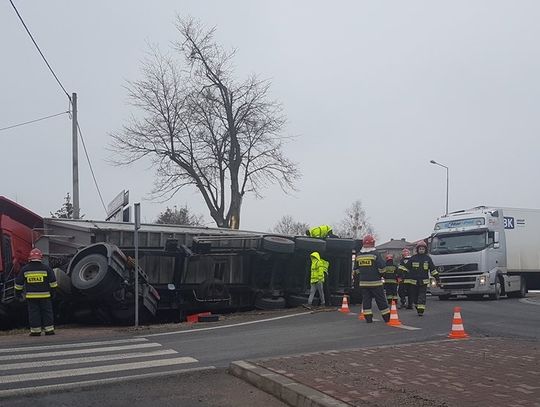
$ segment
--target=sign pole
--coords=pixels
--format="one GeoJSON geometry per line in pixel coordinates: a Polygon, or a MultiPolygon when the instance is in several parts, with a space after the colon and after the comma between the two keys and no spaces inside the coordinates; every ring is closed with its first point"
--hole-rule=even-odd
{"type": "Polygon", "coordinates": [[[140,228],[140,203],[134,203],[134,238],[135,260],[135,327],[139,327],[139,272],[138,274],[139,266],[139,255],[138,257],[139,241],[138,231],[140,228]]]}

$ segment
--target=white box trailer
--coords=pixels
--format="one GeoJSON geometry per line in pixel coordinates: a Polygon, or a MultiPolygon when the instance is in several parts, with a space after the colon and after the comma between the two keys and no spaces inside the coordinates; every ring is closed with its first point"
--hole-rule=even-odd
{"type": "Polygon", "coordinates": [[[540,287],[540,210],[481,206],[470,209],[458,211],[439,217],[436,222],[430,241],[430,253],[440,275],[440,285],[431,279],[431,293],[443,299],[456,295],[466,295],[473,298],[479,298],[487,295],[493,299],[497,299],[502,295],[521,297],[527,294],[527,287],[534,288],[540,287]]]}

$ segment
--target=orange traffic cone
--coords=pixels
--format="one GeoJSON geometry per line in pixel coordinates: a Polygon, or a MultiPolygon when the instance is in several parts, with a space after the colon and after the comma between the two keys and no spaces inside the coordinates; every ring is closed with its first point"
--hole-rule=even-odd
{"type": "Polygon", "coordinates": [[[347,295],[344,295],[343,298],[342,305],[339,311],[343,313],[350,313],[349,305],[348,303],[348,299],[347,295]]]}
{"type": "Polygon", "coordinates": [[[387,325],[392,326],[400,326],[402,325],[400,321],[398,316],[396,304],[395,300],[392,300],[392,302],[390,314],[390,319],[388,323],[387,321],[387,325]]]}
{"type": "Polygon", "coordinates": [[[452,324],[452,328],[448,338],[455,339],[464,339],[470,336],[465,332],[462,319],[460,314],[461,308],[459,307],[455,307],[454,312],[452,324]]]}
{"type": "Polygon", "coordinates": [[[364,312],[363,309],[363,305],[361,308],[361,312],[359,314],[358,319],[361,320],[365,320],[364,312]]]}

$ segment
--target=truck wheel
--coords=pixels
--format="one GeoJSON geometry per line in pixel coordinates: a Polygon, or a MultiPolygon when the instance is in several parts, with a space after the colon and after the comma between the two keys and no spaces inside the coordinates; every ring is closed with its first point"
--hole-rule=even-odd
{"type": "Polygon", "coordinates": [[[62,269],[58,268],[54,268],[53,271],[55,275],[58,285],[58,291],[63,294],[66,295],[70,295],[72,291],[72,286],[71,279],[62,269]]]}
{"type": "Polygon", "coordinates": [[[498,300],[500,299],[502,290],[500,280],[497,278],[495,286],[495,293],[491,294],[489,294],[489,299],[494,300],[498,300]]]}
{"type": "Polygon", "coordinates": [[[267,251],[277,253],[290,254],[294,253],[295,247],[295,243],[291,240],[283,237],[277,236],[264,236],[262,240],[262,248],[267,251]]]}
{"type": "Polygon", "coordinates": [[[115,282],[116,278],[114,273],[109,273],[107,259],[103,255],[95,253],[82,258],[73,268],[71,274],[71,282],[73,286],[84,294],[91,297],[106,295],[112,292],[116,287],[115,282]]]}
{"type": "Polygon", "coordinates": [[[438,298],[441,301],[445,301],[450,299],[450,295],[439,295],[438,298]]]}
{"type": "Polygon", "coordinates": [[[326,238],[326,248],[328,251],[341,252],[351,252],[356,249],[358,245],[357,241],[353,239],[341,238],[326,238]]]}
{"type": "Polygon", "coordinates": [[[281,297],[275,298],[268,298],[258,297],[255,301],[255,308],[263,310],[270,310],[283,309],[286,307],[286,303],[285,298],[281,297]]]}
{"type": "Polygon", "coordinates": [[[520,290],[516,292],[512,292],[507,294],[508,297],[511,298],[522,298],[526,297],[527,293],[526,280],[524,277],[521,277],[520,280],[520,290]]]}
{"type": "Polygon", "coordinates": [[[310,252],[316,251],[319,252],[324,252],[326,249],[326,242],[321,239],[312,238],[308,237],[295,237],[295,246],[297,250],[302,250],[310,252]]]}

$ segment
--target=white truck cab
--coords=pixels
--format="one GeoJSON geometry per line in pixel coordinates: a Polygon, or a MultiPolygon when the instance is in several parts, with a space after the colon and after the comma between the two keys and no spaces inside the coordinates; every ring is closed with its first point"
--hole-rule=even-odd
{"type": "Polygon", "coordinates": [[[527,292],[527,280],[537,281],[540,271],[540,210],[501,208],[481,206],[455,212],[437,218],[430,240],[430,254],[440,275],[440,285],[432,278],[430,285],[431,294],[445,300],[451,296],[464,295],[473,298],[480,298],[487,294],[491,299],[498,299],[502,295],[513,297],[524,297],[527,292]]]}

